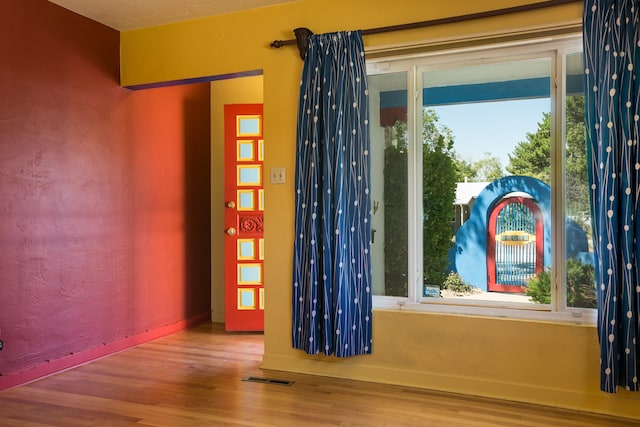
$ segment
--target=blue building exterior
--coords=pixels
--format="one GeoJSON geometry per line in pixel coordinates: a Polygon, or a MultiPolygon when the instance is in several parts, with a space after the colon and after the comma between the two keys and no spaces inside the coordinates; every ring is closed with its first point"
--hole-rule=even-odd
{"type": "MultiPolygon", "coordinates": [[[[489,220],[492,211],[498,203],[510,197],[525,197],[533,200],[540,210],[543,234],[542,253],[542,263],[545,268],[550,267],[552,259],[551,254],[551,193],[548,185],[535,178],[523,176],[508,176],[495,181],[486,186],[480,193],[475,201],[469,219],[455,232],[455,241],[450,253],[450,264],[451,270],[459,274],[464,281],[484,291],[488,291],[488,256],[487,256],[489,220]]],[[[590,258],[584,256],[588,251],[587,235],[575,221],[566,219],[566,244],[567,258],[576,257],[584,260],[590,258]]]]}

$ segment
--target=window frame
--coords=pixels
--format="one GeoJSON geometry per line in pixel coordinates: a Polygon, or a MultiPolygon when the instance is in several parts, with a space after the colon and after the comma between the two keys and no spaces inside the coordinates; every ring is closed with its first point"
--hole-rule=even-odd
{"type": "Polygon", "coordinates": [[[589,308],[568,307],[566,303],[565,234],[565,175],[564,171],[566,136],[566,56],[575,53],[582,52],[582,37],[579,32],[556,36],[534,37],[515,41],[433,51],[402,56],[379,56],[367,61],[367,75],[376,75],[406,72],[407,78],[408,200],[408,269],[407,273],[408,297],[373,295],[374,310],[388,309],[499,317],[596,325],[597,310],[589,308]],[[422,298],[422,145],[418,137],[421,133],[421,121],[417,120],[417,112],[423,107],[422,74],[426,71],[446,69],[454,67],[532,59],[550,58],[551,170],[550,186],[551,190],[551,304],[535,304],[448,298],[422,298]],[[557,232],[558,223],[562,232],[557,232]]]}

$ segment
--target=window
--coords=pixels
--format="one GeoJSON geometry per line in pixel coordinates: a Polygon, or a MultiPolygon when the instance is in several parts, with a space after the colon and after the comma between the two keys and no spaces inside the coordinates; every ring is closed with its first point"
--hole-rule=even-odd
{"type": "Polygon", "coordinates": [[[513,46],[478,48],[465,52],[442,52],[409,58],[368,61],[371,113],[372,171],[382,171],[372,176],[372,242],[374,293],[377,301],[431,305],[502,307],[549,312],[572,312],[575,317],[588,308],[596,308],[584,131],[581,39],[577,37],[545,42],[530,41],[513,46]]]}

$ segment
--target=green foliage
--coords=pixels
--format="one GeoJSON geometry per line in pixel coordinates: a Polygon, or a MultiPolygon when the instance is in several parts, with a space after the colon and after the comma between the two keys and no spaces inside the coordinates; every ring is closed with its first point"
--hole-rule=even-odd
{"type": "Polygon", "coordinates": [[[587,161],[586,138],[584,122],[584,96],[567,96],[566,101],[566,156],[565,177],[566,211],[568,216],[579,224],[589,233],[591,232],[590,225],[582,220],[590,215],[589,200],[589,193],[587,167],[587,161]]]}
{"type": "Polygon", "coordinates": [[[517,144],[512,154],[509,154],[509,163],[506,168],[508,172],[514,175],[522,175],[534,177],[548,184],[550,181],[550,172],[551,168],[550,163],[550,120],[551,116],[550,113],[543,113],[543,120],[538,123],[538,128],[536,133],[526,133],[526,141],[522,141],[517,144]]]}
{"type": "Polygon", "coordinates": [[[479,289],[465,282],[460,275],[455,272],[450,272],[442,284],[441,289],[448,290],[457,294],[463,294],[476,293],[479,289]]]}
{"type": "Polygon", "coordinates": [[[530,297],[533,302],[541,304],[551,304],[551,275],[549,271],[546,270],[539,273],[527,283],[526,295],[530,297]]]}
{"type": "Polygon", "coordinates": [[[597,302],[595,282],[595,276],[594,267],[589,264],[583,264],[577,259],[571,259],[567,260],[566,272],[567,278],[567,305],[570,307],[597,308],[597,302]]]}
{"type": "Polygon", "coordinates": [[[475,162],[466,160],[457,156],[454,160],[457,174],[457,178],[460,183],[466,180],[472,182],[479,182],[481,179],[477,179],[478,173],[478,168],[475,162]]]}
{"type": "MultiPolygon", "coordinates": [[[[448,268],[448,251],[452,243],[451,218],[455,196],[456,182],[458,177],[454,161],[453,141],[451,131],[438,123],[438,117],[434,110],[424,110],[422,131],[423,153],[423,263],[424,279],[427,284],[439,285],[445,279],[448,268]]],[[[407,193],[407,131],[405,123],[397,122],[390,130],[390,137],[385,149],[384,181],[385,193],[385,295],[408,295],[407,274],[407,240],[408,236],[407,221],[408,216],[407,193]]]]}
{"type": "Polygon", "coordinates": [[[458,182],[462,182],[466,181],[473,182],[491,182],[501,178],[504,176],[504,172],[502,164],[500,160],[497,156],[492,156],[490,152],[485,152],[483,157],[479,160],[475,161],[468,161],[455,156],[454,161],[458,176],[458,182]]]}
{"type": "MultiPolygon", "coordinates": [[[[566,97],[565,177],[565,194],[567,216],[580,224],[587,233],[591,232],[589,223],[584,220],[590,215],[587,163],[586,136],[584,122],[584,95],[566,97]]],[[[550,141],[551,117],[550,113],[544,113],[542,121],[538,123],[538,128],[535,133],[527,133],[526,140],[518,143],[514,150],[509,156],[509,163],[505,169],[511,174],[535,177],[546,183],[550,182],[550,141]]]]}
{"type": "Polygon", "coordinates": [[[424,141],[423,150],[423,255],[423,269],[424,283],[435,285],[442,283],[446,276],[449,262],[448,251],[452,244],[451,220],[456,187],[457,174],[453,160],[453,142],[440,133],[434,140],[424,141]]]}
{"type": "MultiPolygon", "coordinates": [[[[582,264],[579,259],[572,258],[567,260],[566,269],[567,306],[571,307],[592,308],[596,308],[597,304],[595,282],[594,267],[589,264],[582,264]]],[[[526,295],[530,297],[533,302],[543,304],[551,304],[551,275],[549,271],[545,270],[537,275],[528,282],[527,286],[526,295]]]]}
{"type": "MultiPolygon", "coordinates": [[[[407,123],[400,121],[396,121],[390,129],[390,144],[396,148],[401,152],[406,153],[408,143],[407,140],[407,123]]],[[[406,158],[405,161],[406,164],[406,158]]]]}
{"type": "MultiPolygon", "coordinates": [[[[407,272],[408,268],[408,248],[407,244],[408,232],[408,224],[406,219],[408,215],[407,194],[407,155],[406,146],[396,137],[393,143],[385,148],[384,157],[384,187],[385,191],[384,204],[385,213],[384,222],[385,242],[384,246],[385,256],[385,295],[402,296],[408,296],[407,272]]],[[[401,127],[400,121],[392,128],[401,127]]]]}

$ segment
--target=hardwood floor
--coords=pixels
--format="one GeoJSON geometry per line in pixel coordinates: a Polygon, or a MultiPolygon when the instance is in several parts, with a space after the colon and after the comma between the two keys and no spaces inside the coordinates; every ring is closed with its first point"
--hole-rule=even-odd
{"type": "Polygon", "coordinates": [[[277,372],[261,371],[260,366],[263,349],[263,336],[258,334],[226,334],[220,324],[206,324],[185,332],[172,335],[18,388],[0,393],[0,426],[169,426],[465,426],[592,427],[640,425],[629,421],[534,406],[392,386],[277,372]],[[291,386],[277,384],[245,381],[248,376],[294,381],[291,386]]]}

